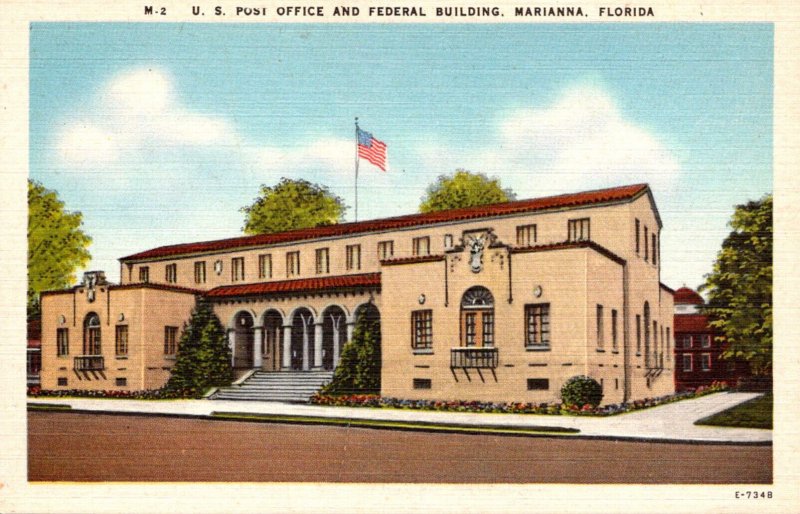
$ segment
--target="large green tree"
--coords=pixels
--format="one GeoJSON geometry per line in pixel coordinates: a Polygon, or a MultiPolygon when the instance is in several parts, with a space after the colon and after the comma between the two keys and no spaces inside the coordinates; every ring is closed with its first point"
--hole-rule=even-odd
{"type": "Polygon", "coordinates": [[[36,181],[28,180],[28,187],[28,277],[27,304],[29,316],[37,315],[39,307],[39,292],[46,290],[66,288],[74,284],[76,270],[86,265],[92,257],[87,249],[92,239],[82,231],[82,213],[68,211],[56,192],[48,189],[36,181]]]}
{"type": "Polygon", "coordinates": [[[724,240],[713,269],[700,289],[707,292],[709,301],[703,310],[710,316],[711,325],[719,329],[727,342],[725,358],[736,358],[748,361],[753,373],[760,376],[770,375],[772,366],[773,328],[772,305],[773,207],[772,195],[768,195],[759,200],[737,206],[729,224],[733,230],[724,240]]]}
{"type": "Polygon", "coordinates": [[[429,186],[419,208],[420,212],[425,213],[450,209],[483,205],[511,201],[517,197],[511,189],[503,189],[498,179],[488,177],[482,173],[475,173],[462,169],[458,169],[451,175],[440,175],[435,182],[429,186]]]}
{"type": "Polygon", "coordinates": [[[283,177],[277,185],[269,186],[262,184],[259,195],[252,204],[241,209],[245,214],[245,224],[242,230],[247,234],[262,234],[334,224],[341,222],[347,208],[342,198],[329,191],[327,187],[304,180],[294,180],[283,177]]]}
{"type": "Polygon", "coordinates": [[[208,388],[230,385],[233,379],[232,361],[231,351],[228,345],[225,329],[207,301],[199,299],[189,321],[185,324],[180,338],[175,365],[171,368],[171,375],[166,387],[167,391],[182,395],[199,396],[208,388]]]}

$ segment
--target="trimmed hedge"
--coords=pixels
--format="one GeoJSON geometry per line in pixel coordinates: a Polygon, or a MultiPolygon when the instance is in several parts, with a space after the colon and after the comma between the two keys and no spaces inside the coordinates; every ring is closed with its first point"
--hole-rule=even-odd
{"type": "Polygon", "coordinates": [[[562,386],[561,391],[562,402],[568,406],[580,406],[589,405],[593,408],[597,407],[601,402],[603,397],[602,386],[593,378],[583,375],[579,375],[571,378],[562,386]]]}
{"type": "Polygon", "coordinates": [[[187,389],[183,390],[168,390],[164,389],[150,390],[127,391],[123,390],[83,390],[79,389],[57,390],[48,390],[40,389],[38,386],[28,387],[28,396],[35,397],[71,397],[94,398],[138,399],[154,400],[161,399],[196,399],[202,397],[203,391],[187,389]]]}

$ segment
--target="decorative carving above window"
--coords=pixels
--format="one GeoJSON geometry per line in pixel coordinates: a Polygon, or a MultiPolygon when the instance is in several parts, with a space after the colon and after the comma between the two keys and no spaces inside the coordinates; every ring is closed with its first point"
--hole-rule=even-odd
{"type": "Polygon", "coordinates": [[[475,286],[465,292],[462,298],[461,306],[464,308],[478,308],[493,307],[494,301],[492,293],[487,289],[481,286],[475,286]]]}

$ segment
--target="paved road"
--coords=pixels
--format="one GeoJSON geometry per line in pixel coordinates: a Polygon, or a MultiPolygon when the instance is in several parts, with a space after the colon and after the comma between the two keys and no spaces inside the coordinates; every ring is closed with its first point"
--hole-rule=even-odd
{"type": "Polygon", "coordinates": [[[271,424],[128,415],[56,412],[29,412],[29,480],[36,481],[226,481],[510,483],[770,483],[772,479],[772,447],[617,441],[580,439],[441,434],[332,427],[271,424]]]}

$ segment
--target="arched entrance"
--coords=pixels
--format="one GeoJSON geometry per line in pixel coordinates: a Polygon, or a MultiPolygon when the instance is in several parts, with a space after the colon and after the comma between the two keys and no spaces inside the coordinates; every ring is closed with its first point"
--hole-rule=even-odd
{"type": "Polygon", "coordinates": [[[322,322],[323,326],[322,331],[322,369],[328,371],[334,370],[338,362],[342,347],[346,339],[346,315],[343,309],[337,306],[331,306],[324,311],[322,315],[322,322]]]}
{"type": "Polygon", "coordinates": [[[461,346],[468,347],[494,347],[494,301],[493,296],[489,290],[481,286],[474,286],[466,291],[462,297],[460,322],[461,340],[461,346]]]}
{"type": "Polygon", "coordinates": [[[314,336],[312,325],[314,320],[312,312],[306,308],[300,308],[295,311],[292,318],[292,324],[290,353],[291,357],[290,362],[290,370],[309,370],[313,353],[313,349],[312,345],[314,336]]]}
{"type": "Polygon", "coordinates": [[[254,341],[255,337],[254,326],[254,319],[252,315],[245,311],[237,313],[234,319],[234,334],[233,363],[233,368],[252,368],[254,364],[254,341]]]}
{"type": "Polygon", "coordinates": [[[264,315],[263,322],[263,328],[264,332],[262,340],[263,369],[267,371],[279,371],[281,366],[282,334],[283,316],[276,310],[272,309],[267,311],[264,315]]]}

